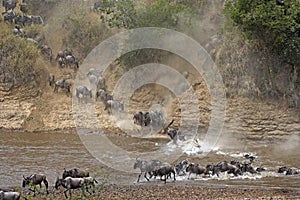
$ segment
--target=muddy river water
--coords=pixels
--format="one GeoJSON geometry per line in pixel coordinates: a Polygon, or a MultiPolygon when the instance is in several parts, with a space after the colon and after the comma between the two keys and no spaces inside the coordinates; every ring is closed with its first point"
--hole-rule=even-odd
{"type": "MultiPolygon", "coordinates": [[[[133,184],[136,180],[138,174],[130,173],[126,174],[117,170],[110,169],[90,154],[83,144],[79,136],[75,133],[36,133],[2,132],[0,135],[0,187],[13,186],[21,186],[22,178],[23,175],[28,176],[34,173],[43,173],[47,175],[50,185],[54,184],[56,177],[61,176],[63,169],[78,167],[79,168],[87,169],[93,173],[109,173],[113,174],[109,180],[119,183],[128,184],[133,184]]],[[[292,140],[281,142],[271,141],[266,142],[241,140],[238,145],[236,142],[230,146],[228,142],[220,145],[207,155],[201,156],[196,154],[190,155],[183,154],[178,160],[186,158],[204,165],[211,163],[216,163],[225,160],[243,160],[243,157],[246,153],[254,155],[256,158],[253,164],[256,167],[264,167],[268,171],[253,175],[248,174],[238,177],[234,177],[226,174],[219,177],[211,177],[213,178],[191,176],[193,180],[187,180],[186,176],[177,177],[177,181],[172,184],[199,184],[237,186],[252,187],[285,188],[294,189],[299,191],[300,181],[300,175],[291,176],[287,176],[277,173],[278,167],[283,166],[294,167],[299,169],[300,163],[300,153],[299,138],[293,138],[292,140]]],[[[114,144],[121,146],[130,146],[132,151],[148,151],[152,148],[162,147],[167,148],[169,144],[165,140],[133,139],[129,137],[118,136],[114,136],[109,138],[114,144]]]]}

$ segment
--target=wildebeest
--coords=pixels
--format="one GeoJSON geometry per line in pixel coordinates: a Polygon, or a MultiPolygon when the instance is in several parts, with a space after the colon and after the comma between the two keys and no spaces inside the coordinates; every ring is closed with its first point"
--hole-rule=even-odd
{"type": "Polygon", "coordinates": [[[235,175],[235,176],[242,175],[242,171],[236,166],[229,163],[225,161],[224,161],[222,162],[221,162],[214,166],[213,174],[217,174],[217,176],[219,176],[219,172],[223,172],[227,171],[227,173],[231,173],[235,175]]]}
{"type": "Polygon", "coordinates": [[[75,72],[79,67],[79,64],[77,59],[76,59],[74,55],[67,55],[65,58],[65,63],[67,67],[69,67],[73,66],[75,72]]]}
{"type": "MultiPolygon", "coordinates": [[[[72,190],[76,189],[80,189],[84,190],[84,185],[85,187],[84,181],[85,183],[84,178],[77,178],[67,177],[64,179],[59,179],[58,177],[55,183],[55,189],[57,189],[61,186],[65,188],[66,190],[64,192],[66,198],[68,198],[67,193],[69,191],[70,198],[71,198],[72,192],[72,190]]],[[[89,192],[88,189],[87,191],[89,192]]]]}
{"type": "Polygon", "coordinates": [[[43,182],[44,184],[45,185],[47,194],[49,194],[48,189],[48,182],[46,176],[42,174],[34,174],[28,177],[23,176],[22,188],[23,187],[27,186],[25,185],[30,185],[34,186],[34,190],[33,191],[35,195],[35,189],[36,185],[39,185],[41,189],[42,185],[43,182]]]}
{"type": "Polygon", "coordinates": [[[156,168],[162,164],[161,162],[157,160],[153,160],[149,162],[148,161],[144,161],[137,159],[136,160],[133,167],[135,169],[139,168],[140,169],[140,173],[138,177],[137,182],[139,182],[140,178],[140,177],[144,172],[144,176],[147,181],[150,181],[150,179],[153,175],[152,172],[157,169],[156,168]],[[150,176],[148,179],[147,174],[151,175],[150,176]]]}
{"type": "Polygon", "coordinates": [[[257,167],[256,170],[258,172],[262,172],[267,170],[263,167],[257,167]]]}
{"type": "Polygon", "coordinates": [[[140,112],[135,112],[133,115],[134,124],[136,124],[142,126],[148,126],[150,124],[151,120],[149,113],[150,112],[146,112],[138,111],[140,112]]]}
{"type": "Polygon", "coordinates": [[[99,11],[99,8],[107,8],[112,6],[114,4],[110,2],[105,1],[107,2],[99,1],[97,2],[95,2],[93,6],[93,10],[96,12],[99,11]]]}
{"type": "Polygon", "coordinates": [[[112,113],[112,111],[119,112],[124,111],[124,103],[118,100],[108,100],[105,105],[104,111],[105,110],[109,111],[108,112],[108,113],[112,113]]]}
{"type": "Polygon", "coordinates": [[[69,176],[67,177],[62,179],[58,178],[57,179],[55,183],[55,189],[57,189],[61,186],[65,188],[66,189],[64,192],[66,198],[68,198],[66,193],[69,191],[70,199],[71,197],[71,190],[78,189],[82,188],[81,189],[83,190],[86,189],[86,191],[90,194],[92,193],[89,191],[89,187],[91,187],[93,188],[93,192],[95,192],[95,183],[98,183],[97,180],[92,177],[85,177],[81,178],[77,177],[78,178],[69,177],[69,176]]]}
{"type": "Polygon", "coordinates": [[[176,174],[180,175],[181,171],[185,176],[186,172],[186,168],[188,164],[188,161],[186,160],[182,160],[180,163],[175,166],[176,174]]]}
{"type": "Polygon", "coordinates": [[[0,191],[0,200],[19,200],[20,198],[20,193],[18,192],[14,192],[10,191],[8,192],[0,191]]]}
{"type": "Polygon", "coordinates": [[[175,175],[175,173],[174,166],[173,166],[169,164],[162,164],[162,165],[155,167],[157,168],[152,171],[152,175],[155,176],[153,177],[160,176],[160,179],[164,181],[166,184],[167,179],[170,175],[170,178],[172,173],[173,175],[174,181],[176,180],[175,175]],[[165,177],[165,179],[161,179],[163,178],[164,175],[165,177]]]}
{"type": "Polygon", "coordinates": [[[90,68],[88,73],[87,74],[88,79],[90,84],[95,87],[97,91],[101,89],[104,89],[102,90],[106,91],[106,81],[104,77],[102,75],[102,71],[98,70],[100,69],[90,68]]]}
{"type": "Polygon", "coordinates": [[[178,129],[171,128],[169,127],[173,124],[174,120],[174,118],[169,124],[162,129],[162,133],[166,134],[172,139],[170,140],[176,141],[177,141],[177,140],[179,137],[181,133],[180,132],[178,129]]]}
{"type": "Polygon", "coordinates": [[[20,6],[20,11],[24,13],[27,13],[28,12],[28,8],[27,3],[21,3],[20,6]]]}
{"type": "Polygon", "coordinates": [[[41,53],[46,56],[47,56],[50,62],[52,62],[53,57],[52,50],[49,46],[45,45],[41,45],[41,53]]]}
{"type": "Polygon", "coordinates": [[[76,89],[75,94],[79,102],[81,102],[81,98],[82,99],[86,100],[87,97],[92,98],[92,90],[90,90],[85,86],[78,86],[76,89]]]}
{"type": "Polygon", "coordinates": [[[58,88],[61,88],[66,90],[67,95],[69,95],[69,94],[71,90],[70,91],[71,84],[66,81],[65,79],[61,79],[61,80],[55,82],[54,88],[54,92],[58,92],[58,88]]]}
{"type": "Polygon", "coordinates": [[[39,24],[44,25],[44,21],[42,17],[40,16],[28,15],[30,16],[27,16],[28,25],[29,24],[39,24]]]}
{"type": "Polygon", "coordinates": [[[133,115],[134,124],[136,124],[142,126],[147,126],[151,125],[153,127],[158,127],[163,125],[165,121],[164,120],[163,114],[161,111],[155,110],[150,110],[152,111],[142,112],[143,111],[135,112],[133,115]]]}
{"type": "Polygon", "coordinates": [[[251,166],[251,163],[244,163],[240,166],[240,170],[244,173],[245,172],[251,172],[249,173],[253,174],[258,172],[251,166]]]}
{"type": "Polygon", "coordinates": [[[189,172],[188,180],[189,179],[191,174],[193,173],[197,175],[195,176],[202,174],[206,174],[207,172],[206,168],[199,165],[200,164],[191,163],[187,166],[186,171],[187,172],[189,172]]]}
{"type": "Polygon", "coordinates": [[[55,76],[54,75],[50,73],[49,76],[49,86],[54,86],[55,82],[55,76]]]}
{"type": "Polygon", "coordinates": [[[6,22],[13,23],[15,19],[16,15],[16,14],[13,10],[9,10],[4,14],[3,18],[4,16],[4,22],[6,22]]]}
{"type": "Polygon", "coordinates": [[[284,167],[280,167],[278,170],[278,173],[285,173],[285,175],[294,175],[300,173],[295,169],[289,168],[285,166],[282,166],[284,167]]]}
{"type": "MultiPolygon", "coordinates": [[[[62,51],[58,51],[57,55],[55,59],[58,63],[60,67],[65,67],[63,66],[67,65],[67,59],[66,61],[67,56],[72,56],[70,57],[68,62],[70,63],[73,59],[71,57],[73,56],[73,52],[71,50],[67,49],[66,49],[62,51]]],[[[79,65],[78,64],[77,59],[75,64],[79,65]]]]}
{"type": "Polygon", "coordinates": [[[96,102],[100,96],[100,100],[104,103],[104,106],[108,100],[113,100],[113,96],[108,93],[109,92],[102,90],[104,89],[101,89],[97,91],[96,94],[96,102]]]}
{"type": "Polygon", "coordinates": [[[103,76],[99,76],[97,80],[97,90],[102,89],[105,91],[106,91],[106,81],[104,77],[103,76]]]}
{"type": "Polygon", "coordinates": [[[87,76],[93,75],[97,77],[97,78],[101,76],[102,76],[102,71],[98,69],[94,68],[90,68],[87,74],[87,76]]]}
{"type": "Polygon", "coordinates": [[[19,15],[17,14],[14,18],[14,23],[18,25],[22,25],[24,27],[25,26],[27,21],[27,17],[23,15],[19,15]]]}
{"type": "Polygon", "coordinates": [[[18,1],[14,1],[10,3],[10,2],[7,1],[9,0],[3,0],[2,3],[2,4],[5,9],[5,11],[12,10],[14,10],[16,8],[18,1]]]}
{"type": "Polygon", "coordinates": [[[68,170],[64,169],[64,171],[62,175],[63,179],[65,179],[67,177],[80,178],[89,177],[89,172],[87,171],[76,168],[68,170]]]}
{"type": "Polygon", "coordinates": [[[253,162],[255,158],[255,157],[248,154],[244,155],[245,158],[249,160],[251,161],[249,162],[253,162]]]}
{"type": "Polygon", "coordinates": [[[19,25],[15,25],[15,28],[13,29],[13,33],[18,36],[22,36],[20,37],[24,36],[24,32],[22,28],[21,30],[21,27],[19,25]]]}

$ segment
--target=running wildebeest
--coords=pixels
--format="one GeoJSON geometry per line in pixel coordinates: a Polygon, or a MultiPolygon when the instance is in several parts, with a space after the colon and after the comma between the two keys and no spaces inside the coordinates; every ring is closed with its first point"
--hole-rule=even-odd
{"type": "Polygon", "coordinates": [[[256,170],[257,172],[261,172],[266,171],[266,169],[262,167],[257,167],[256,170]]]}
{"type": "Polygon", "coordinates": [[[181,171],[185,176],[186,174],[186,168],[188,165],[188,161],[186,160],[182,160],[180,163],[175,166],[176,174],[180,175],[181,171]]]}
{"type": "Polygon", "coordinates": [[[280,167],[278,170],[278,173],[285,173],[285,175],[294,175],[300,173],[295,169],[289,168],[285,166],[284,167],[280,167]]]}
{"type": "Polygon", "coordinates": [[[9,192],[0,191],[0,200],[19,200],[20,198],[20,194],[19,192],[7,191],[9,192]]]}
{"type": "Polygon", "coordinates": [[[105,106],[104,110],[107,110],[110,115],[113,112],[111,111],[119,112],[124,111],[124,103],[120,101],[116,100],[108,100],[105,105],[105,106]]]}
{"type": "Polygon", "coordinates": [[[171,179],[171,174],[173,174],[174,180],[175,182],[176,178],[175,177],[175,173],[174,166],[173,166],[169,164],[165,164],[165,163],[160,166],[156,167],[157,168],[152,171],[152,175],[155,176],[153,177],[160,176],[160,179],[166,183],[168,177],[170,176],[171,179]],[[164,175],[165,177],[165,179],[161,179],[163,178],[164,175]]]}
{"type": "Polygon", "coordinates": [[[56,80],[54,87],[54,92],[58,92],[58,88],[61,88],[66,90],[67,97],[69,95],[71,90],[70,91],[71,84],[69,83],[64,79],[61,80],[57,81],[56,80]]]}
{"type": "Polygon", "coordinates": [[[133,115],[134,124],[136,124],[142,126],[149,126],[157,128],[158,127],[162,126],[165,122],[162,112],[157,110],[152,110],[148,112],[141,112],[143,111],[135,112],[133,115]]]}
{"type": "Polygon", "coordinates": [[[81,99],[84,99],[85,102],[87,97],[92,98],[92,90],[90,90],[85,86],[78,86],[76,89],[75,94],[79,102],[81,102],[81,99]]]}
{"type": "Polygon", "coordinates": [[[242,171],[237,167],[236,166],[229,163],[225,161],[224,161],[222,162],[221,162],[214,166],[213,174],[217,174],[217,176],[219,176],[219,172],[223,172],[227,171],[229,175],[231,173],[235,175],[235,176],[242,175],[242,171]]]}
{"type": "Polygon", "coordinates": [[[149,162],[136,159],[136,160],[133,167],[135,169],[139,168],[140,169],[140,173],[138,177],[137,182],[139,182],[140,178],[140,177],[144,172],[144,176],[147,181],[150,181],[150,179],[153,175],[152,172],[157,169],[156,168],[162,164],[161,162],[157,160],[153,160],[149,162]],[[147,174],[151,175],[150,176],[148,179],[147,174]]]}
{"type": "Polygon", "coordinates": [[[34,174],[28,177],[23,176],[23,177],[22,187],[25,187],[27,185],[32,185],[34,186],[34,190],[33,191],[35,196],[35,189],[36,185],[39,185],[41,189],[42,185],[43,182],[44,184],[45,185],[47,194],[49,194],[48,189],[48,182],[46,176],[42,174],[34,174]]]}
{"type": "Polygon", "coordinates": [[[187,166],[186,171],[187,172],[189,172],[188,180],[189,179],[191,174],[193,173],[197,175],[195,176],[202,174],[207,174],[207,172],[206,168],[199,165],[200,164],[191,163],[187,166]]]}
{"type": "Polygon", "coordinates": [[[244,173],[245,172],[251,172],[249,173],[253,174],[258,172],[251,166],[251,163],[243,163],[240,167],[239,169],[244,173]]]}
{"type": "Polygon", "coordinates": [[[89,173],[90,172],[79,169],[75,168],[74,169],[66,170],[65,168],[62,176],[64,180],[66,177],[79,178],[89,177],[89,173]]]}

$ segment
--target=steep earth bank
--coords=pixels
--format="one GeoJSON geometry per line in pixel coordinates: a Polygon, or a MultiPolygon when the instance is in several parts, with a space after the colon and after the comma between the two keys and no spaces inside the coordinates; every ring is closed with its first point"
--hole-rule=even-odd
{"type": "MultiPolygon", "coordinates": [[[[199,19],[194,21],[194,28],[187,33],[197,39],[205,48],[212,57],[222,75],[227,94],[226,117],[223,132],[245,138],[260,140],[265,139],[285,139],[292,134],[299,138],[300,127],[298,110],[291,105],[292,95],[287,88],[294,87],[289,82],[289,77],[282,73],[270,78],[264,70],[265,66],[272,65],[278,66],[283,65],[273,55],[265,54],[267,51],[259,53],[260,47],[254,48],[253,44],[236,37],[228,37],[227,33],[222,33],[224,23],[222,15],[223,1],[205,1],[204,7],[200,14],[199,19]],[[276,94],[286,94],[286,98],[273,98],[270,91],[276,87],[276,94]],[[258,68],[263,70],[257,71],[258,68]],[[260,81],[263,77],[264,81],[260,81]]],[[[139,129],[131,120],[123,123],[116,123],[115,118],[107,114],[100,102],[94,103],[99,121],[92,119],[83,119],[84,124],[75,123],[76,108],[72,104],[72,97],[68,97],[62,90],[53,94],[53,88],[47,84],[48,73],[55,73],[62,77],[66,77],[73,81],[76,75],[69,69],[60,70],[56,65],[45,64],[42,76],[43,80],[38,90],[28,90],[28,88],[19,88],[12,91],[4,84],[0,84],[0,129],[28,131],[49,131],[75,129],[77,125],[92,128],[98,124],[102,129],[108,132],[125,132],[132,129],[139,129]]],[[[167,89],[152,85],[147,85],[136,91],[132,97],[129,109],[130,113],[140,110],[146,110],[156,103],[162,106],[166,113],[167,121],[175,119],[174,126],[180,126],[180,116],[179,101],[167,89]]],[[[204,80],[191,69],[185,61],[171,57],[163,61],[182,73],[186,70],[189,74],[188,79],[197,96],[200,114],[198,127],[205,130],[209,125],[211,108],[210,104],[210,96],[204,80]]],[[[107,80],[109,91],[113,91],[114,86],[121,75],[125,72],[121,66],[111,66],[104,74],[107,80]]],[[[64,31],[59,32],[59,25],[55,25],[52,31],[58,34],[55,41],[49,27],[46,33],[46,39],[53,47],[56,52],[63,47],[64,31]]],[[[48,22],[53,23],[51,17],[48,22]]]]}

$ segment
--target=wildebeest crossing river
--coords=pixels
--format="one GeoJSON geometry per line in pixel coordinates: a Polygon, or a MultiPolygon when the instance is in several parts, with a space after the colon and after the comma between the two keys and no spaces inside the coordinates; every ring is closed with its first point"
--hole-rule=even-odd
{"type": "MultiPolygon", "coordinates": [[[[72,168],[76,167],[89,170],[92,175],[104,176],[110,174],[109,181],[125,184],[133,184],[137,178],[137,174],[128,174],[110,169],[106,167],[99,161],[89,154],[76,133],[40,133],[2,132],[0,136],[0,187],[15,186],[21,187],[22,175],[28,176],[35,173],[41,173],[46,174],[50,185],[54,184],[56,178],[61,176],[64,169],[72,168]]],[[[289,176],[277,173],[278,167],[283,166],[294,167],[299,169],[299,145],[291,150],[282,148],[277,151],[275,147],[281,147],[278,144],[272,145],[250,141],[244,141],[245,145],[242,149],[235,146],[219,148],[199,160],[195,155],[190,156],[184,155],[181,159],[187,158],[191,161],[199,162],[204,165],[214,162],[215,163],[225,160],[231,160],[242,157],[246,152],[257,156],[257,161],[253,162],[257,166],[264,166],[268,171],[253,175],[245,175],[238,177],[223,176],[212,178],[191,176],[193,180],[187,180],[187,176],[179,176],[174,184],[185,184],[226,185],[237,186],[241,185],[245,186],[254,187],[286,188],[299,190],[300,180],[299,175],[289,176]]],[[[128,137],[118,136],[109,137],[116,144],[122,145],[129,144],[131,149],[141,151],[145,148],[145,152],[158,145],[164,145],[168,147],[166,141],[143,139],[135,139],[128,137]]],[[[157,181],[152,181],[148,184],[158,183],[159,185],[164,183],[157,181]]],[[[142,176],[141,182],[145,182],[142,176]]]]}

